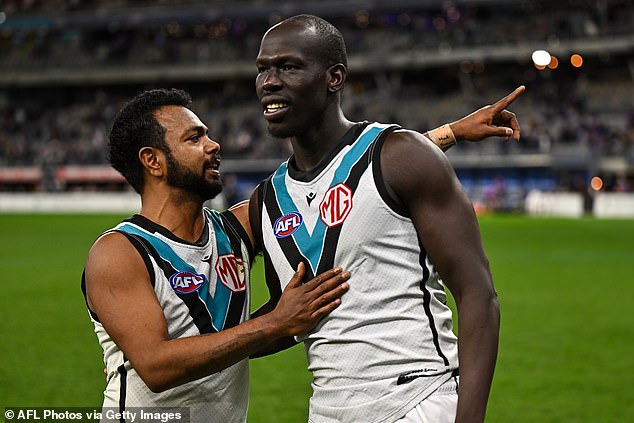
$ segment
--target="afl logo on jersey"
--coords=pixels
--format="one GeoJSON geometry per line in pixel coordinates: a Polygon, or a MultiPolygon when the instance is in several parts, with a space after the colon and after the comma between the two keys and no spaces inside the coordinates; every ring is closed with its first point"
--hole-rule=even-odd
{"type": "Polygon", "coordinates": [[[277,238],[284,238],[290,236],[294,232],[301,226],[303,219],[301,215],[297,212],[291,212],[277,219],[274,225],[274,233],[277,238]]]}
{"type": "Polygon", "coordinates": [[[319,206],[321,220],[330,228],[342,224],[349,214],[353,205],[352,199],[353,193],[349,187],[343,183],[338,183],[327,190],[319,206]]]}
{"type": "Polygon", "coordinates": [[[191,272],[187,271],[183,271],[175,274],[170,277],[169,281],[172,288],[178,293],[184,294],[188,294],[197,291],[206,281],[206,277],[202,274],[198,274],[191,272]]]}

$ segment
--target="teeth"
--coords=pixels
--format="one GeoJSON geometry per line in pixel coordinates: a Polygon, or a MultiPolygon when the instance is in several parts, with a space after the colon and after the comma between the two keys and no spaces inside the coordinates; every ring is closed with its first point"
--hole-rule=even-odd
{"type": "Polygon", "coordinates": [[[266,106],[266,110],[270,112],[276,111],[281,109],[287,107],[287,104],[283,103],[272,103],[266,106]]]}

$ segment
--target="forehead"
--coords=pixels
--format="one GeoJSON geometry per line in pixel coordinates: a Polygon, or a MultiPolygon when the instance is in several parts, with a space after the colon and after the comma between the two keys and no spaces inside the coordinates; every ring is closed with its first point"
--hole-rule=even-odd
{"type": "Polygon", "coordinates": [[[309,25],[294,22],[282,24],[275,26],[265,33],[262,39],[258,56],[258,60],[283,55],[298,55],[307,58],[318,58],[322,50],[322,43],[320,43],[319,36],[315,28],[309,25]]]}
{"type": "Polygon", "coordinates": [[[168,105],[155,110],[154,115],[157,120],[166,130],[166,137],[179,136],[185,132],[196,127],[204,127],[204,125],[195,113],[188,109],[182,106],[172,105],[168,105]]]}

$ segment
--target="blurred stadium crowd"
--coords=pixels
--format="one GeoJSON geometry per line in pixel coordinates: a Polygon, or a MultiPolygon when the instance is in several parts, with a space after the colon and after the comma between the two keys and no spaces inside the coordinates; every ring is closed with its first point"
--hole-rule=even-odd
{"type": "MultiPolygon", "coordinates": [[[[106,149],[108,126],[123,101],[144,88],[173,86],[189,90],[195,99],[194,107],[221,146],[236,199],[243,197],[250,187],[290,153],[286,143],[268,137],[254,91],[255,59],[262,33],[279,19],[297,13],[315,13],[340,27],[349,48],[351,74],[344,101],[350,118],[395,122],[423,131],[455,119],[508,93],[519,84],[527,85],[527,92],[511,107],[522,119],[521,143],[462,144],[448,154],[469,194],[496,209],[515,209],[529,189],[586,191],[591,176],[602,176],[605,191],[631,191],[634,183],[634,0],[499,1],[477,0],[455,2],[430,0],[276,2],[264,0],[256,1],[207,2],[193,1],[11,0],[0,2],[0,190],[56,190],[73,188],[56,179],[56,170],[65,166],[107,166],[106,149]],[[41,168],[41,184],[22,184],[1,171],[18,167],[41,168]],[[550,65],[537,67],[530,58],[535,49],[546,49],[552,54],[550,65]],[[571,54],[579,54],[582,62],[570,63],[571,54]]],[[[95,188],[88,182],[75,188],[95,188]]]]}

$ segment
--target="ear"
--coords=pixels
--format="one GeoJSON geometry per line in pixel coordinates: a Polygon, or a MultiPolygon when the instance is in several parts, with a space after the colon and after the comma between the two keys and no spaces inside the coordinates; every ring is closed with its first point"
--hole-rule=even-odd
{"type": "Polygon", "coordinates": [[[328,88],[329,92],[336,92],[342,90],[344,86],[347,76],[347,69],[345,65],[339,63],[331,66],[327,71],[328,77],[329,75],[328,88]]]}
{"type": "Polygon", "coordinates": [[[150,175],[157,177],[161,177],[164,172],[163,166],[164,160],[164,155],[162,151],[158,149],[151,147],[145,147],[139,149],[139,159],[143,167],[147,170],[150,175]]]}

